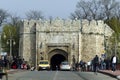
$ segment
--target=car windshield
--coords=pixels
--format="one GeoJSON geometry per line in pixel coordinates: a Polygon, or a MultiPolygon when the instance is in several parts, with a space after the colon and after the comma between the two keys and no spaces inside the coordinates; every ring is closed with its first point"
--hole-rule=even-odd
{"type": "Polygon", "coordinates": [[[68,65],[70,63],[66,62],[62,62],[61,64],[64,65],[68,65]]]}
{"type": "Polygon", "coordinates": [[[40,62],[40,64],[48,64],[48,62],[40,62]]]}

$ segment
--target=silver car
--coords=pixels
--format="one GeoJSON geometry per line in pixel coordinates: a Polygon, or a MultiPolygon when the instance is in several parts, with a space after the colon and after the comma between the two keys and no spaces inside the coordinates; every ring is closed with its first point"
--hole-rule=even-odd
{"type": "Polygon", "coordinates": [[[60,70],[71,70],[71,66],[70,66],[69,62],[65,61],[63,62],[61,62],[60,66],[60,70]]]}

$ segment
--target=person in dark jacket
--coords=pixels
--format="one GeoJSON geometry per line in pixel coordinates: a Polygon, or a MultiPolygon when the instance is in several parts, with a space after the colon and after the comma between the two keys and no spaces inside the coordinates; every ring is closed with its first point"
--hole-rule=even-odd
{"type": "Polygon", "coordinates": [[[97,72],[99,64],[99,59],[98,55],[95,55],[94,59],[93,60],[93,68],[96,75],[97,73],[97,72]]]}
{"type": "MultiPolygon", "coordinates": [[[[2,73],[4,65],[4,59],[3,61],[1,55],[0,57],[0,70],[2,73]]],[[[3,75],[0,75],[0,80],[2,80],[3,75]]]]}

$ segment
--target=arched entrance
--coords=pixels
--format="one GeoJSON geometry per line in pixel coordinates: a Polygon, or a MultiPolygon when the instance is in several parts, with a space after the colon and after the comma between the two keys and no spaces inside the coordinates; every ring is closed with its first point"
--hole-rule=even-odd
{"type": "Polygon", "coordinates": [[[50,57],[49,55],[51,68],[52,70],[56,70],[58,68],[59,70],[60,63],[63,61],[68,60],[68,53],[65,52],[65,51],[58,49],[56,49],[52,51],[49,53],[50,57]]]}
{"type": "Polygon", "coordinates": [[[52,70],[56,70],[58,67],[58,70],[61,62],[66,60],[64,56],[60,54],[57,54],[52,57],[50,63],[51,61],[51,66],[52,70]]]}

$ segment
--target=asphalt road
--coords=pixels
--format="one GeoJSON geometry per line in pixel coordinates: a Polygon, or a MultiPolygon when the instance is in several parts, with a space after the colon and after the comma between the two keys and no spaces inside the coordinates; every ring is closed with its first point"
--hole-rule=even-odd
{"type": "MultiPolygon", "coordinates": [[[[9,77],[8,80],[118,80],[116,79],[111,77],[103,74],[99,73],[96,75],[92,72],[81,72],[67,71],[27,71],[23,72],[20,72],[12,74],[9,74],[8,77],[9,77]]],[[[1,80],[6,80],[5,77],[1,80]]]]}

